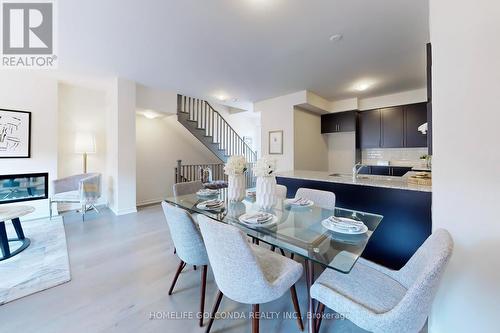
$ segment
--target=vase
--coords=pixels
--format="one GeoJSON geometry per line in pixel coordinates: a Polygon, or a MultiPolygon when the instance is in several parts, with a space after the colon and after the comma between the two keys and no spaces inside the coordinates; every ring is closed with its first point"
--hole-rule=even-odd
{"type": "Polygon", "coordinates": [[[240,202],[231,202],[228,204],[227,211],[227,215],[232,218],[237,218],[246,213],[246,207],[244,203],[240,202]]]}
{"type": "Polygon", "coordinates": [[[232,175],[228,176],[228,200],[232,202],[239,202],[243,200],[245,196],[246,186],[246,181],[245,177],[242,173],[241,175],[232,175]]]}
{"type": "Polygon", "coordinates": [[[275,205],[277,200],[276,199],[276,178],[273,176],[269,177],[258,177],[256,185],[256,202],[259,207],[264,210],[268,210],[272,209],[275,205]]]}

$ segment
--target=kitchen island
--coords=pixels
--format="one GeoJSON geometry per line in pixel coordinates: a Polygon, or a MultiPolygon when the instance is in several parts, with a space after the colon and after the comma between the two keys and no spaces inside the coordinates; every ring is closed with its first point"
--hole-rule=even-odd
{"type": "Polygon", "coordinates": [[[339,207],[383,215],[383,220],[367,246],[363,255],[367,259],[393,269],[398,269],[402,267],[431,233],[432,227],[431,210],[432,190],[431,186],[426,186],[407,184],[405,177],[374,176],[360,175],[354,180],[351,174],[332,174],[328,172],[297,170],[277,173],[277,183],[287,186],[287,197],[294,197],[298,188],[304,187],[334,192],[336,196],[336,206],[339,207]]]}

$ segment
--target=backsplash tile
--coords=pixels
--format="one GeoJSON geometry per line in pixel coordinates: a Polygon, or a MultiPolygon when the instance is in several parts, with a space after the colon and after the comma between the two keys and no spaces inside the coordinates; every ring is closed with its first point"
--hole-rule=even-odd
{"type": "Polygon", "coordinates": [[[421,164],[420,158],[422,155],[426,155],[428,151],[427,148],[376,148],[372,149],[362,149],[362,163],[365,164],[376,165],[378,161],[389,161],[391,165],[412,166],[417,166],[421,164]]]}

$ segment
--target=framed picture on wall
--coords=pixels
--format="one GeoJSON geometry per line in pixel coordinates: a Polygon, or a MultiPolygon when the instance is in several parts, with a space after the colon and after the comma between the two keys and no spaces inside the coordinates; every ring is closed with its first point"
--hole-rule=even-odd
{"type": "Polygon", "coordinates": [[[278,130],[276,131],[269,131],[269,154],[283,154],[283,130],[278,130]]]}
{"type": "Polygon", "coordinates": [[[11,110],[4,109],[0,109],[0,158],[30,158],[31,127],[31,112],[11,110]]]}

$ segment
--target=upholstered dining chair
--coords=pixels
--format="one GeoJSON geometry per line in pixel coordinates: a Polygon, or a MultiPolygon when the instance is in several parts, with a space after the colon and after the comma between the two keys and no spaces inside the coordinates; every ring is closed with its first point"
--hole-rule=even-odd
{"type": "Polygon", "coordinates": [[[305,188],[299,188],[296,193],[295,198],[302,198],[312,200],[316,206],[320,207],[320,208],[333,210],[335,208],[335,204],[336,198],[334,193],[332,192],[320,190],[305,188]]]}
{"type": "Polygon", "coordinates": [[[394,271],[363,259],[359,259],[349,274],[344,274],[331,270],[325,270],[311,287],[311,296],[318,301],[318,319],[316,325],[316,332],[320,327],[322,314],[325,306],[341,314],[358,326],[372,332],[394,333],[405,332],[419,332],[424,325],[430,311],[433,299],[438,288],[439,283],[453,250],[453,241],[447,230],[439,229],[434,232],[399,271],[394,271]]]}
{"type": "Polygon", "coordinates": [[[198,180],[197,181],[185,182],[177,183],[173,185],[173,192],[174,196],[177,196],[191,194],[195,193],[199,190],[204,188],[204,186],[202,182],[198,180]]]}
{"type": "Polygon", "coordinates": [[[101,173],[86,173],[70,176],[52,181],[53,196],[49,200],[49,210],[50,218],[52,218],[53,212],[52,208],[54,203],[68,203],[79,204],[81,208],[82,220],[85,220],[85,215],[88,210],[92,209],[99,212],[95,205],[101,194],[101,173]]]}
{"type": "Polygon", "coordinates": [[[287,193],[287,187],[283,185],[277,184],[276,187],[276,196],[281,199],[283,200],[286,199],[287,193]]]}
{"type": "Polygon", "coordinates": [[[247,242],[245,234],[235,227],[224,223],[215,221],[205,216],[199,216],[199,224],[215,279],[219,291],[206,332],[210,331],[212,325],[223,295],[237,302],[248,304],[252,304],[252,332],[259,332],[259,304],[270,302],[279,298],[288,290],[290,291],[299,327],[303,331],[303,325],[295,288],[295,284],[302,275],[303,269],[299,263],[263,248],[247,242]]]}
{"type": "Polygon", "coordinates": [[[203,326],[203,319],[205,298],[207,270],[209,261],[203,240],[199,230],[191,215],[187,211],[162,201],[162,206],[164,213],[176,251],[177,255],[181,260],[168,293],[170,295],[172,295],[173,290],[180,274],[186,265],[202,266],[201,275],[201,292],[199,325],[203,326]]]}

